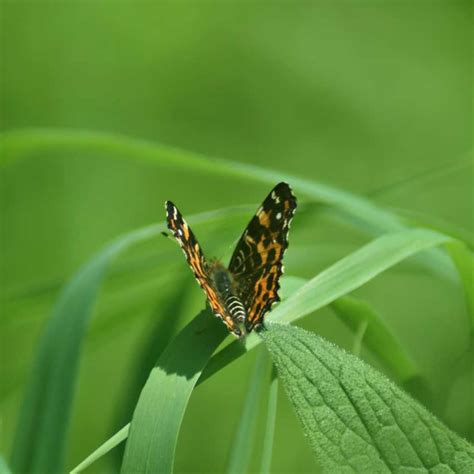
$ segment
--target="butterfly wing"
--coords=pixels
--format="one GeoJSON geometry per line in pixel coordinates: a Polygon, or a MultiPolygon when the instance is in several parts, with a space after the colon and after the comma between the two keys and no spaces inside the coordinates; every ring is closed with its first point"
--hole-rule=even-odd
{"type": "Polygon", "coordinates": [[[197,281],[206,294],[210,306],[214,314],[219,317],[236,336],[240,336],[241,332],[233,320],[228,314],[224,306],[221,302],[218,294],[208,274],[208,265],[198,242],[194,234],[175,205],[171,201],[166,201],[165,206],[167,217],[167,222],[169,230],[171,231],[181,247],[189,265],[193,272],[197,281]]]}
{"type": "Polygon", "coordinates": [[[289,185],[283,182],[276,185],[264,201],[242,235],[234,251],[229,265],[229,269],[237,280],[241,298],[247,311],[245,326],[249,332],[256,326],[261,324],[264,316],[273,303],[280,300],[278,294],[280,277],[283,272],[283,255],[288,246],[288,233],[291,221],[297,205],[296,199],[289,185]]]}

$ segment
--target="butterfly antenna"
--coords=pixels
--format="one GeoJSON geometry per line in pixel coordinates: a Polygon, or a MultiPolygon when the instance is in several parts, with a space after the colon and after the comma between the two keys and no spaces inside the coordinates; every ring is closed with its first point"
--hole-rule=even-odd
{"type": "Polygon", "coordinates": [[[176,239],[167,232],[163,231],[162,230],[161,235],[166,238],[167,238],[173,242],[174,243],[179,245],[179,244],[176,239]]]}

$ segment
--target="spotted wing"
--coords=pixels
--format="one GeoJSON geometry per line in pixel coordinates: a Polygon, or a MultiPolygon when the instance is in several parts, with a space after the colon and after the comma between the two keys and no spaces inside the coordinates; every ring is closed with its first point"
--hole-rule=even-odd
{"type": "Polygon", "coordinates": [[[280,300],[278,294],[280,277],[283,272],[283,255],[288,246],[288,233],[290,224],[297,205],[296,199],[289,185],[283,182],[276,185],[264,201],[242,235],[231,258],[229,269],[234,275],[237,281],[241,298],[245,306],[247,313],[245,325],[248,332],[262,323],[264,316],[273,303],[280,300]]]}
{"type": "Polygon", "coordinates": [[[181,247],[189,265],[193,272],[197,281],[206,294],[210,306],[214,314],[223,320],[229,330],[237,336],[241,336],[241,331],[229,315],[221,302],[218,294],[212,283],[208,273],[208,265],[198,242],[195,236],[177,208],[172,202],[166,201],[165,205],[168,227],[178,242],[181,247]]]}

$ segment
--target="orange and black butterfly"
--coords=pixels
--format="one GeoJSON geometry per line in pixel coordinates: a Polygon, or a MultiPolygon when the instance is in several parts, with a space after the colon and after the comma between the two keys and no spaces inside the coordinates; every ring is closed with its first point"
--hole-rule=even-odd
{"type": "Polygon", "coordinates": [[[297,205],[296,199],[289,185],[283,182],[276,185],[261,205],[243,233],[233,253],[228,268],[217,261],[207,262],[195,236],[175,205],[168,200],[165,204],[168,226],[179,243],[198,282],[206,294],[211,308],[215,315],[223,320],[230,332],[238,337],[242,336],[241,326],[244,326],[247,333],[262,325],[264,316],[270,309],[272,304],[280,300],[278,294],[280,277],[283,272],[283,255],[288,246],[288,230],[297,205]]]}

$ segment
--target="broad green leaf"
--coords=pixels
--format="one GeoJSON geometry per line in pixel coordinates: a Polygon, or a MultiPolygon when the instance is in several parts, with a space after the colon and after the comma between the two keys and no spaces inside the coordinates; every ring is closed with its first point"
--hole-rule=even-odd
{"type": "MultiPolygon", "coordinates": [[[[331,302],[370,280],[386,269],[398,263],[404,259],[418,252],[445,242],[450,238],[430,231],[416,230],[412,230],[393,234],[387,234],[373,241],[340,261],[308,282],[298,278],[285,278],[293,293],[270,313],[268,320],[276,320],[288,323],[296,320],[331,302]]],[[[231,343],[211,358],[198,383],[211,375],[258,345],[262,340],[253,332],[243,340],[235,341],[231,343]]],[[[184,411],[186,406],[179,407],[184,411]]],[[[180,427],[178,422],[173,426],[180,427]]]]}
{"type": "Polygon", "coordinates": [[[276,370],[272,363],[271,370],[269,392],[268,397],[266,419],[261,461],[260,470],[260,474],[266,474],[271,472],[271,464],[273,449],[273,445],[276,421],[276,416],[278,393],[278,380],[276,370]]]}
{"type": "Polygon", "coordinates": [[[152,371],[142,391],[132,419],[121,471],[123,473],[137,472],[146,473],[172,473],[177,440],[184,413],[193,389],[204,367],[215,350],[228,334],[224,325],[207,310],[202,312],[185,327],[164,351],[155,367],[152,371]]]}
{"type": "Polygon", "coordinates": [[[258,355],[253,372],[250,378],[249,385],[243,408],[233,442],[231,443],[230,458],[227,470],[227,474],[239,474],[247,471],[249,462],[254,444],[256,424],[259,410],[259,403],[264,385],[264,378],[267,358],[267,354],[262,350],[258,355]]]}
{"type": "Polygon", "coordinates": [[[73,469],[70,472],[70,474],[78,474],[84,470],[100,458],[105,455],[114,448],[122,442],[126,440],[129,432],[130,424],[128,424],[110,438],[73,469]]]}
{"type": "Polygon", "coordinates": [[[352,331],[356,332],[361,324],[366,324],[363,341],[365,346],[375,354],[397,377],[400,381],[405,382],[420,374],[415,364],[397,339],[384,323],[378,314],[372,309],[368,303],[349,296],[345,296],[334,301],[331,305],[331,307],[339,317],[352,331]]]}
{"type": "MultiPolygon", "coordinates": [[[[366,283],[382,272],[409,257],[419,252],[444,243],[451,240],[448,236],[434,232],[420,229],[414,229],[381,236],[336,263],[303,285],[288,298],[277,306],[268,316],[268,320],[283,323],[289,323],[297,320],[332,302],[366,283]]],[[[254,333],[245,338],[244,344],[232,343],[214,355],[203,374],[203,380],[213,373],[258,345],[261,341],[254,333]]]]}
{"type": "MultiPolygon", "coordinates": [[[[114,448],[127,438],[129,432],[130,424],[128,424],[100,446],[75,468],[72,472],[80,472],[114,448]]],[[[283,295],[289,294],[304,283],[303,279],[292,277],[286,277],[283,287],[283,295]]],[[[272,409],[276,411],[276,400],[277,380],[272,380],[272,396],[269,401],[268,416],[269,424],[271,421],[271,417],[275,417],[275,413],[272,414],[272,409]]],[[[266,430],[264,454],[265,452],[267,457],[271,456],[272,438],[270,443],[269,432],[270,424],[266,430]]],[[[177,437],[180,422],[174,425],[176,429],[175,437],[177,437]]],[[[172,443],[169,453],[174,452],[174,446],[172,443]]],[[[180,416],[184,413],[186,406],[182,404],[182,414],[180,416]]],[[[173,342],[166,351],[171,351],[173,342]]],[[[199,384],[202,380],[202,377],[199,377],[199,384]]],[[[245,343],[242,341],[237,341],[241,344],[245,343]]],[[[169,460],[170,465],[173,462],[169,460]]],[[[271,461],[268,458],[268,463],[271,461]]],[[[178,418],[178,411],[176,415],[178,418]]],[[[238,345],[233,347],[238,347],[238,345]]]]}
{"type": "Polygon", "coordinates": [[[418,403],[382,375],[356,357],[347,353],[316,335],[296,327],[273,324],[269,324],[267,330],[260,332],[276,366],[280,377],[317,459],[327,472],[474,472],[474,447],[450,430],[418,403]]]}

